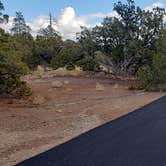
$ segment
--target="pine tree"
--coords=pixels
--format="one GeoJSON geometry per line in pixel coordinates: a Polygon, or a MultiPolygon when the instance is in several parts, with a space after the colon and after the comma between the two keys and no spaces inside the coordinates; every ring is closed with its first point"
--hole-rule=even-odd
{"type": "Polygon", "coordinates": [[[40,35],[47,39],[54,37],[55,39],[55,37],[59,38],[59,34],[58,33],[53,27],[53,21],[51,13],[49,13],[49,25],[45,28],[40,29],[39,34],[40,35]]]}
{"type": "Polygon", "coordinates": [[[27,26],[24,18],[22,12],[16,12],[16,17],[14,19],[13,26],[11,30],[14,34],[20,34],[18,35],[25,33],[29,33],[31,29],[30,28],[28,25],[27,26]]]}

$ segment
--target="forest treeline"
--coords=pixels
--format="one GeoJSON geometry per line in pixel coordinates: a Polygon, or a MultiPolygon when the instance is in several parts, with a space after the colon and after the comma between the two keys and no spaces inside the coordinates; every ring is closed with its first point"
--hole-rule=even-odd
{"type": "MultiPolygon", "coordinates": [[[[150,11],[146,11],[136,6],[134,0],[129,0],[124,4],[121,2],[114,4],[114,9],[118,14],[119,18],[113,17],[106,17],[100,25],[92,28],[81,27],[82,31],[76,34],[76,41],[69,40],[63,41],[61,35],[53,28],[51,18],[48,27],[41,29],[34,38],[31,33],[31,28],[26,23],[22,13],[17,11],[13,22],[13,26],[9,33],[0,28],[0,93],[14,93],[20,95],[27,95],[30,93],[30,89],[25,82],[21,80],[21,76],[27,74],[30,70],[35,70],[38,65],[42,65],[44,67],[50,67],[54,69],[61,67],[65,67],[69,70],[73,70],[77,65],[86,71],[100,71],[102,66],[107,66],[112,74],[125,76],[132,75],[138,77],[142,82],[141,87],[147,90],[152,90],[156,87],[160,89],[160,86],[166,82],[166,26],[164,21],[165,9],[157,7],[150,11]]],[[[0,23],[8,23],[8,15],[4,13],[4,6],[0,0],[0,23]]]]}

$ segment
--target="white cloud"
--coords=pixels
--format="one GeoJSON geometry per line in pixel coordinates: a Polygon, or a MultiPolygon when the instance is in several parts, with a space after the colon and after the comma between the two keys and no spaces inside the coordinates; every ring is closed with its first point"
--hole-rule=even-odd
{"type": "MultiPolygon", "coordinates": [[[[157,7],[166,8],[166,4],[159,2],[155,2],[157,3],[153,3],[152,5],[145,8],[145,11],[149,11],[147,10],[151,11],[154,10],[152,9],[157,7]]],[[[164,16],[164,21],[166,24],[166,16],[164,16]]]]}
{"type": "Polygon", "coordinates": [[[0,24],[0,27],[4,29],[8,32],[11,30],[13,24],[13,20],[14,18],[10,16],[8,22],[9,23],[0,24]]]}
{"type": "Polygon", "coordinates": [[[83,18],[88,20],[92,19],[96,19],[108,17],[119,17],[119,16],[116,11],[113,11],[109,13],[101,13],[101,12],[87,15],[81,16],[83,18]]]}
{"type": "Polygon", "coordinates": [[[164,23],[166,23],[166,15],[164,18],[164,23]]]}
{"type": "Polygon", "coordinates": [[[164,7],[165,5],[166,4],[159,2],[155,2],[157,3],[154,3],[151,5],[145,8],[146,12],[147,10],[151,11],[154,9],[152,8],[160,7],[164,7]]]}
{"type": "Polygon", "coordinates": [[[38,32],[40,28],[46,28],[49,24],[49,20],[48,16],[42,15],[41,15],[37,17],[33,20],[34,21],[30,23],[26,23],[31,27],[32,33],[32,35],[35,36],[36,36],[36,35],[38,32]]]}
{"type": "Polygon", "coordinates": [[[80,31],[80,27],[83,26],[88,26],[88,21],[85,19],[76,15],[75,11],[72,7],[68,7],[66,8],[62,10],[61,9],[61,13],[57,19],[56,24],[54,26],[55,29],[60,32],[60,34],[64,37],[62,38],[69,39],[75,39],[75,34],[80,31]]]}
{"type": "Polygon", "coordinates": [[[57,21],[55,25],[54,26],[55,29],[60,32],[64,39],[75,39],[76,32],[80,32],[81,30],[81,26],[91,27],[95,25],[96,24],[90,24],[91,20],[97,19],[104,18],[107,16],[117,16],[116,12],[112,12],[107,14],[102,13],[98,13],[85,15],[77,16],[74,9],[72,7],[68,7],[66,8],[61,10],[61,13],[57,19],[57,21]]]}
{"type": "MultiPolygon", "coordinates": [[[[80,25],[81,26],[83,26],[92,27],[99,24],[99,20],[104,18],[108,16],[109,17],[119,17],[117,13],[114,11],[107,13],[103,13],[101,12],[78,16],[75,11],[74,8],[70,7],[65,7],[67,8],[62,9],[59,15],[56,19],[56,21],[53,25],[54,29],[56,30],[62,35],[63,39],[71,39],[75,40],[76,33],[81,31],[80,25]],[[96,22],[95,24],[94,22],[95,20],[96,22]]],[[[32,34],[35,36],[39,30],[40,28],[44,28],[48,26],[49,24],[49,16],[43,15],[41,15],[37,17],[31,22],[27,23],[31,28],[32,30],[32,34]]],[[[8,31],[11,29],[13,21],[13,17],[10,17],[9,22],[8,24],[1,24],[0,26],[6,30],[8,31]]],[[[155,7],[164,7],[165,5],[165,4],[158,2],[156,2],[150,6],[145,8],[145,10],[151,10],[155,7]]],[[[166,16],[165,18],[164,17],[166,23],[166,16]]]]}
{"type": "MultiPolygon", "coordinates": [[[[92,24],[90,23],[92,20],[105,18],[107,16],[118,16],[116,12],[111,12],[106,14],[104,13],[97,13],[84,15],[78,16],[75,12],[74,8],[70,7],[65,7],[67,8],[62,9],[59,15],[56,19],[56,23],[53,24],[54,29],[56,30],[62,35],[63,39],[72,39],[74,40],[76,36],[76,33],[81,31],[81,26],[91,27],[97,24],[97,23],[92,24]]],[[[37,17],[31,22],[27,23],[31,28],[32,30],[32,34],[35,36],[38,32],[40,28],[44,28],[48,26],[49,24],[49,16],[43,15],[41,15],[37,17]]],[[[10,17],[9,22],[8,24],[1,24],[0,27],[4,28],[6,31],[10,31],[10,30],[12,27],[13,21],[13,17],[10,17]]]]}

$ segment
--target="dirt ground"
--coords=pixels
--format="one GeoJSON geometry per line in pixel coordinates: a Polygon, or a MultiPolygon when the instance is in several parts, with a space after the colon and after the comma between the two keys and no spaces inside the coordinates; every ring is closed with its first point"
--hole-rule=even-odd
{"type": "Polygon", "coordinates": [[[31,86],[33,91],[33,95],[27,99],[18,99],[0,98],[0,165],[5,166],[10,166],[47,150],[70,139],[83,133],[104,123],[119,117],[145,105],[165,95],[165,93],[151,93],[140,91],[131,91],[127,89],[131,82],[122,80],[114,80],[106,78],[94,77],[74,77],[68,76],[60,77],[56,77],[50,78],[29,78],[28,81],[31,86]],[[51,83],[56,80],[58,80],[64,83],[63,87],[59,88],[52,88],[51,83]],[[34,104],[36,96],[42,97],[42,102],[38,105],[34,104]],[[102,88],[97,89],[96,84],[101,86],[102,88]]]}

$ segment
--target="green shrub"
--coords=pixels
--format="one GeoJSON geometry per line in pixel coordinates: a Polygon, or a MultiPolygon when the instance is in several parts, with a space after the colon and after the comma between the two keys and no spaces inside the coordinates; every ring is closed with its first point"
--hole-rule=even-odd
{"type": "Polygon", "coordinates": [[[20,96],[22,96],[29,95],[31,91],[29,87],[27,86],[26,82],[25,82],[21,80],[21,76],[27,73],[28,71],[28,69],[26,65],[21,62],[14,61],[10,60],[4,56],[0,55],[0,93],[14,94],[12,93],[14,93],[20,96]]]}
{"type": "Polygon", "coordinates": [[[67,70],[72,71],[70,70],[75,70],[76,66],[75,68],[75,65],[74,65],[71,63],[67,65],[66,68],[67,70]]]}
{"type": "Polygon", "coordinates": [[[58,53],[54,55],[51,61],[51,67],[55,69],[62,67],[67,67],[67,70],[74,70],[75,68],[74,64],[75,65],[78,58],[79,50],[79,48],[76,42],[69,40],[65,41],[64,40],[63,46],[58,53]]]}
{"type": "Polygon", "coordinates": [[[56,70],[57,69],[64,66],[64,63],[63,65],[62,60],[60,56],[58,55],[54,57],[53,57],[51,61],[51,67],[56,70]]]}
{"type": "Polygon", "coordinates": [[[98,71],[99,69],[99,65],[95,60],[93,57],[89,56],[85,56],[84,58],[79,61],[78,61],[77,65],[81,67],[83,71],[98,71]]]}
{"type": "Polygon", "coordinates": [[[140,69],[137,74],[138,78],[140,79],[142,84],[140,85],[146,90],[153,90],[158,89],[163,90],[158,87],[160,86],[161,88],[163,83],[164,85],[166,82],[166,56],[158,55],[160,54],[155,54],[153,57],[153,61],[151,66],[147,66],[143,68],[140,69]]]}
{"type": "Polygon", "coordinates": [[[22,81],[21,83],[20,81],[20,84],[17,89],[16,92],[19,96],[29,96],[32,92],[30,87],[28,86],[27,86],[26,82],[22,81]]]}

